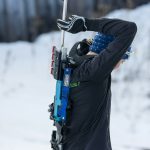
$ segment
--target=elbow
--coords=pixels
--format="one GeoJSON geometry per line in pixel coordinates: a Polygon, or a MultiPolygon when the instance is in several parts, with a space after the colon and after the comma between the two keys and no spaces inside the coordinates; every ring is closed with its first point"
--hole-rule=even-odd
{"type": "Polygon", "coordinates": [[[128,28],[129,32],[133,34],[134,35],[135,35],[137,31],[137,27],[136,23],[132,22],[131,21],[128,25],[128,28]]]}

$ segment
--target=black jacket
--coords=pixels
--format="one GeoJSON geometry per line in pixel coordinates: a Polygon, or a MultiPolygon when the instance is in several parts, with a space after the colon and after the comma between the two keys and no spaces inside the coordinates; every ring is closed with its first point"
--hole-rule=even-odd
{"type": "Polygon", "coordinates": [[[115,36],[115,40],[109,44],[107,48],[101,52],[98,56],[85,57],[85,58],[79,66],[74,69],[71,78],[71,82],[81,82],[78,86],[71,88],[70,93],[70,99],[72,107],[71,110],[70,117],[68,118],[67,127],[64,140],[64,150],[111,150],[110,133],[109,128],[110,120],[111,98],[111,73],[115,66],[119,61],[127,50],[131,44],[136,34],[137,28],[135,23],[116,19],[109,19],[103,18],[105,19],[86,19],[86,23],[88,31],[94,31],[115,36]]]}

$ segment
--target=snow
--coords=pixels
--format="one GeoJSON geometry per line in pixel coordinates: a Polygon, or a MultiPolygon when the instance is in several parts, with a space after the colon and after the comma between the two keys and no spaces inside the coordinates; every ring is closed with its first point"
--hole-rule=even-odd
{"type": "MultiPolygon", "coordinates": [[[[49,141],[51,136],[51,132],[53,128],[52,123],[49,119],[49,115],[47,111],[49,105],[53,100],[55,89],[55,81],[50,74],[51,47],[55,45],[60,48],[60,32],[50,32],[52,33],[42,35],[33,43],[23,42],[21,41],[9,44],[5,43],[0,43],[0,150],[23,150],[27,149],[30,150],[36,149],[37,150],[50,149],[49,141]]],[[[121,68],[113,73],[112,94],[113,92],[112,103],[111,130],[112,145],[115,150],[139,150],[150,149],[150,141],[149,143],[150,135],[150,90],[149,86],[150,80],[150,72],[149,68],[150,62],[150,53],[148,52],[150,48],[150,24],[149,20],[150,8],[150,3],[133,10],[123,10],[115,11],[108,15],[108,17],[112,17],[135,21],[138,27],[138,33],[132,47],[134,51],[130,60],[124,64],[121,68]]],[[[81,33],[74,35],[67,33],[65,42],[66,41],[68,49],[70,49],[73,43],[84,38],[94,36],[90,31],[85,33],[81,33]]]]}
{"type": "Polygon", "coordinates": [[[133,53],[130,59],[117,71],[113,72],[113,78],[114,82],[112,86],[113,99],[112,108],[111,132],[112,136],[112,142],[114,146],[119,147],[127,147],[131,149],[150,149],[150,145],[149,141],[150,137],[150,116],[149,118],[150,110],[150,90],[149,86],[150,82],[150,72],[149,68],[150,62],[150,52],[149,54],[150,46],[150,22],[148,22],[150,11],[150,4],[139,7],[133,11],[131,10],[124,10],[116,11],[108,15],[108,17],[113,18],[118,18],[136,22],[138,27],[138,31],[135,39],[132,45],[133,53]]]}

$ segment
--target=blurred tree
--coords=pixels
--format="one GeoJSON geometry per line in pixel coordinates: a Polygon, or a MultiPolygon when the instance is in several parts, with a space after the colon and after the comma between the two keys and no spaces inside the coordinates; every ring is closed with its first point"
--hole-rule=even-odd
{"type": "Polygon", "coordinates": [[[5,3],[3,0],[3,2],[5,6],[5,13],[6,11],[5,19],[5,23],[6,27],[5,30],[5,34],[7,35],[6,39],[8,42],[11,41],[15,41],[16,39],[20,40],[24,39],[22,40],[27,40],[27,32],[26,19],[24,3],[23,1],[25,0],[12,0],[14,1],[10,0],[5,0],[5,3]]]}
{"type": "Polygon", "coordinates": [[[127,0],[127,7],[132,8],[134,8],[140,5],[145,4],[150,2],[150,0],[127,0]]]}
{"type": "Polygon", "coordinates": [[[32,41],[36,38],[38,34],[49,31],[55,28],[56,28],[56,18],[60,17],[60,16],[62,12],[62,1],[58,0],[0,0],[0,42],[5,41],[5,42],[9,42],[19,40],[27,40],[32,41]]]}
{"type": "Polygon", "coordinates": [[[105,14],[111,10],[113,1],[111,0],[99,0],[97,5],[98,9],[99,14],[98,12],[98,14],[101,16],[105,14]]]}
{"type": "Polygon", "coordinates": [[[87,17],[88,16],[92,16],[92,14],[94,10],[94,1],[88,0],[69,0],[68,3],[68,9],[70,14],[75,14],[87,17]]]}
{"type": "MultiPolygon", "coordinates": [[[[62,16],[63,0],[0,0],[0,42],[5,41],[5,42],[9,42],[19,40],[26,40],[33,41],[37,36],[38,35],[44,32],[47,32],[57,28],[56,23],[56,19],[61,17],[62,16]]],[[[100,17],[113,10],[123,8],[134,8],[137,6],[150,2],[150,0],[68,0],[68,12],[69,10],[68,16],[74,14],[75,14],[87,17],[100,17]]]]}
{"type": "Polygon", "coordinates": [[[5,8],[5,2],[4,1],[0,1],[0,41],[4,41],[4,40],[6,37],[5,30],[6,26],[5,22],[6,24],[5,17],[6,19],[5,15],[6,17],[5,8]]]}

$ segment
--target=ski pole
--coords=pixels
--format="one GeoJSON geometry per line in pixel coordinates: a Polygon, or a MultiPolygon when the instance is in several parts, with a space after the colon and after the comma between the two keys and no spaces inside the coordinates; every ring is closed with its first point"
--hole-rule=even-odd
{"type": "MultiPolygon", "coordinates": [[[[68,0],[64,0],[63,8],[63,12],[62,19],[65,20],[66,20],[67,12],[67,8],[68,0]]],[[[64,47],[65,33],[65,31],[63,29],[61,32],[61,48],[64,47]]]]}

